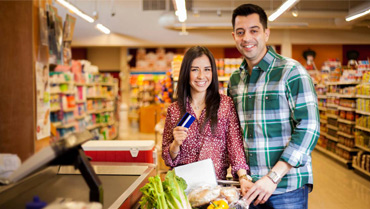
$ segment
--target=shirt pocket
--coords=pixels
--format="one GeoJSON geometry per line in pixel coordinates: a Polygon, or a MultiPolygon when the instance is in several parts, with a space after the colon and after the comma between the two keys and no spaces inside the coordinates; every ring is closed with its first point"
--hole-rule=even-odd
{"type": "Polygon", "coordinates": [[[276,110],[280,109],[279,100],[279,95],[277,94],[268,94],[258,98],[261,100],[261,105],[264,100],[264,106],[266,110],[276,110]]]}
{"type": "Polygon", "coordinates": [[[256,97],[256,108],[254,109],[259,109],[264,116],[261,116],[261,118],[269,119],[274,120],[279,119],[280,115],[281,108],[280,105],[280,98],[279,94],[264,94],[266,95],[256,97]]]}

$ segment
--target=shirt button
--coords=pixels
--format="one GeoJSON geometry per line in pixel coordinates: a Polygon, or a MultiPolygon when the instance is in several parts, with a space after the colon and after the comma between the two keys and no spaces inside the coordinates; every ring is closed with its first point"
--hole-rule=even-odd
{"type": "Polygon", "coordinates": [[[266,99],[268,99],[268,96],[266,96],[266,99]]]}
{"type": "Polygon", "coordinates": [[[248,97],[251,98],[251,96],[248,97]]]}
{"type": "Polygon", "coordinates": [[[252,156],[252,154],[249,155],[252,156]]]}

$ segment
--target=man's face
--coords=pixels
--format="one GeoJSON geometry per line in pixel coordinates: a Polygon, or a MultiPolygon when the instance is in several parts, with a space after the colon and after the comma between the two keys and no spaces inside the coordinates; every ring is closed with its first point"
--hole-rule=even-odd
{"type": "Polygon", "coordinates": [[[237,16],[235,20],[235,25],[234,30],[232,33],[234,39],[236,43],[236,46],[239,51],[247,60],[252,62],[252,63],[256,64],[263,58],[267,51],[266,47],[266,43],[269,37],[270,31],[269,29],[264,30],[263,26],[260,22],[259,15],[254,13],[247,16],[237,16]]]}

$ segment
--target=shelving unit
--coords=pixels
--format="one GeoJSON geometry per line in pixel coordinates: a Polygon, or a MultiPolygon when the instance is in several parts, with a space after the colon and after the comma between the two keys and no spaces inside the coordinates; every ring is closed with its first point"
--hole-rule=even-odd
{"type": "MultiPolygon", "coordinates": [[[[363,82],[358,81],[354,82],[343,81],[339,82],[327,82],[326,85],[320,84],[314,84],[318,95],[321,126],[321,134],[318,143],[315,149],[323,153],[341,164],[353,169],[359,174],[370,180],[370,92],[370,74],[367,66],[367,72],[363,73],[363,82]]],[[[334,74],[329,74],[328,78],[332,79],[339,78],[336,71],[334,74]]],[[[350,71],[347,75],[354,72],[350,71]]]]}
{"type": "Polygon", "coordinates": [[[350,160],[346,160],[340,157],[336,154],[333,152],[329,151],[326,149],[320,146],[316,146],[315,149],[328,156],[345,166],[350,167],[351,162],[350,160]]]}
{"type": "Polygon", "coordinates": [[[356,156],[354,156],[353,163],[353,167],[355,170],[355,172],[370,180],[370,83],[365,83],[357,86],[356,102],[357,106],[355,111],[357,115],[356,120],[355,131],[355,147],[360,148],[356,156]]]}
{"type": "Polygon", "coordinates": [[[355,116],[356,109],[354,100],[356,99],[353,86],[357,85],[360,82],[328,82],[327,85],[316,86],[316,88],[322,88],[317,92],[324,93],[318,96],[319,104],[324,105],[319,107],[321,123],[321,134],[317,148],[318,150],[323,152],[336,160],[341,162],[349,168],[352,168],[352,158],[359,150],[355,148],[354,138],[355,116]],[[344,94],[345,90],[347,92],[353,92],[344,94]],[[322,119],[326,117],[326,121],[322,119]]]}
{"type": "Polygon", "coordinates": [[[118,92],[118,85],[110,75],[95,73],[89,73],[88,64],[83,73],[81,68],[81,74],[73,74],[70,72],[52,72],[50,75],[50,83],[53,94],[51,96],[51,121],[56,128],[61,138],[65,138],[70,134],[74,132],[80,132],[86,129],[90,130],[94,134],[95,139],[108,140],[114,139],[117,135],[117,126],[115,116],[115,98],[118,92]],[[79,81],[73,81],[78,77],[79,81]]]}

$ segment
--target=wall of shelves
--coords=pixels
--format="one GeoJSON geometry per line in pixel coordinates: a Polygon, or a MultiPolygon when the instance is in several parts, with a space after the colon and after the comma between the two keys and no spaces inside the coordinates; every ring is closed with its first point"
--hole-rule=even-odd
{"type": "Polygon", "coordinates": [[[93,73],[89,72],[89,63],[85,61],[85,66],[77,72],[78,76],[70,72],[50,72],[50,84],[53,90],[53,94],[51,96],[51,121],[56,128],[61,138],[67,137],[70,133],[83,131],[86,129],[90,130],[97,140],[110,140],[115,139],[118,135],[118,126],[116,123],[115,113],[116,109],[116,100],[118,89],[118,84],[116,80],[108,74],[93,73]],[[74,79],[79,78],[79,80],[74,79]]]}
{"type": "Polygon", "coordinates": [[[359,173],[361,173],[370,180],[370,142],[369,138],[370,134],[370,83],[367,82],[363,83],[357,82],[327,82],[326,85],[321,84],[315,86],[318,94],[321,128],[321,135],[316,149],[334,159],[341,164],[354,169],[359,173]]]}

